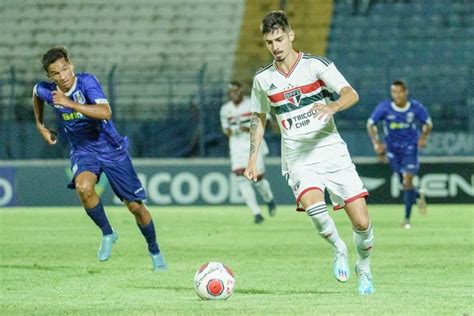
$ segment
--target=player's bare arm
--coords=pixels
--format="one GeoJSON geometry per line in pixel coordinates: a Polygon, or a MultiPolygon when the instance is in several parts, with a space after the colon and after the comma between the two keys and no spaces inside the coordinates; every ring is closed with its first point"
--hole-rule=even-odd
{"type": "Polygon", "coordinates": [[[369,121],[367,124],[367,131],[373,145],[373,147],[379,161],[384,162],[386,161],[385,154],[385,144],[379,140],[378,130],[377,126],[369,121]]]}
{"type": "Polygon", "coordinates": [[[418,148],[424,148],[426,145],[427,139],[432,130],[432,124],[424,124],[422,127],[422,132],[418,140],[418,148]]]}
{"type": "Polygon", "coordinates": [[[70,99],[61,91],[57,90],[58,91],[53,91],[53,102],[64,107],[69,108],[86,116],[90,118],[102,120],[104,119],[107,120],[111,118],[112,114],[109,104],[105,103],[97,104],[80,104],[70,99]]]}
{"type": "Polygon", "coordinates": [[[43,138],[48,144],[52,145],[56,144],[57,140],[57,133],[51,130],[44,126],[44,121],[43,117],[44,109],[44,102],[34,94],[33,95],[33,105],[36,124],[38,131],[43,138]]]}
{"type": "Polygon", "coordinates": [[[257,181],[257,176],[256,163],[258,151],[261,142],[263,138],[266,122],[266,114],[253,112],[252,115],[250,125],[250,152],[249,161],[246,169],[244,173],[246,178],[253,181],[257,181]]]}
{"type": "Polygon", "coordinates": [[[331,118],[335,113],[348,109],[359,101],[359,97],[357,92],[353,88],[349,86],[344,86],[339,92],[340,96],[338,100],[332,103],[328,106],[320,103],[314,103],[313,110],[317,111],[318,115],[315,117],[318,119],[323,119],[327,120],[331,118]]]}

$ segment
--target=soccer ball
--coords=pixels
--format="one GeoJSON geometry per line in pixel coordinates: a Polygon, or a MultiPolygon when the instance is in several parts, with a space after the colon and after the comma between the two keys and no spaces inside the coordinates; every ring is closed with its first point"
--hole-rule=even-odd
{"type": "Polygon", "coordinates": [[[235,281],[233,274],[229,267],[219,262],[209,262],[202,265],[196,273],[194,277],[194,284],[197,295],[204,300],[224,300],[230,297],[233,292],[235,281]]]}

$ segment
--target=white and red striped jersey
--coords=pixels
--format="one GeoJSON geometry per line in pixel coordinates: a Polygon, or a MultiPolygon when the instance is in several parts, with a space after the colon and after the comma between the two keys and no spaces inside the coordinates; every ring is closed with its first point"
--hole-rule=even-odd
{"type": "Polygon", "coordinates": [[[285,174],[297,164],[312,164],[331,159],[348,153],[347,146],[338,133],[333,117],[327,121],[315,119],[316,114],[312,107],[315,103],[328,104],[334,101],[332,93],[339,93],[342,88],[350,85],[337,69],[333,62],[326,58],[299,52],[297,60],[288,73],[284,73],[274,62],[260,69],[254,77],[251,99],[252,103],[250,111],[260,113],[274,112],[281,130],[282,140],[282,170],[285,174]]]}
{"type": "MultiPolygon", "coordinates": [[[[250,146],[250,135],[248,131],[246,132],[241,131],[241,127],[250,128],[250,121],[252,113],[250,110],[251,104],[250,98],[245,97],[240,104],[236,105],[231,101],[227,102],[221,107],[220,114],[221,125],[223,130],[231,129],[232,133],[229,140],[230,153],[231,157],[243,157],[238,159],[243,161],[245,167],[249,156],[250,146]]],[[[268,153],[268,148],[264,140],[262,140],[262,152],[264,155],[268,153]]]]}

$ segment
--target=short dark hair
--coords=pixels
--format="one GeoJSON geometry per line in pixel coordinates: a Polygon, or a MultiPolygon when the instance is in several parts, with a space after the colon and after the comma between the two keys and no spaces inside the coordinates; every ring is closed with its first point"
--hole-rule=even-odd
{"type": "Polygon", "coordinates": [[[53,63],[59,59],[64,58],[68,63],[69,61],[69,57],[67,49],[63,47],[56,47],[49,49],[42,57],[42,63],[43,67],[46,72],[48,71],[48,66],[53,63]]]}
{"type": "Polygon", "coordinates": [[[281,29],[286,32],[290,30],[291,28],[289,23],[287,14],[283,11],[279,10],[280,11],[272,11],[266,14],[262,21],[260,27],[262,34],[266,34],[272,32],[276,30],[281,29]]]}
{"type": "Polygon", "coordinates": [[[234,81],[229,82],[229,88],[235,86],[239,88],[242,88],[242,84],[238,81],[234,80],[234,81]]]}
{"type": "Polygon", "coordinates": [[[405,81],[401,80],[396,80],[394,81],[393,81],[391,85],[400,86],[405,90],[407,90],[407,85],[405,81]]]}

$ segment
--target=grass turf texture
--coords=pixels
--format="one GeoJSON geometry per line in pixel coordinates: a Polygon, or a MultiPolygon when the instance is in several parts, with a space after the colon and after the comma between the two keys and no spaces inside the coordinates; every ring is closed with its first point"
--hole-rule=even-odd
{"type": "MultiPolygon", "coordinates": [[[[404,207],[373,205],[370,209],[376,236],[372,268],[377,293],[372,297],[361,297],[356,293],[357,279],[353,272],[349,283],[339,284],[331,275],[332,257],[331,247],[316,234],[306,215],[295,213],[292,206],[280,206],[276,218],[267,218],[262,226],[254,225],[249,211],[244,207],[151,207],[157,226],[159,241],[170,268],[166,273],[159,274],[151,272],[151,264],[143,239],[126,207],[106,207],[110,221],[120,235],[108,262],[97,262],[96,254],[101,234],[80,208],[17,208],[1,210],[1,289],[0,308],[2,315],[53,314],[122,314],[126,315],[139,314],[342,314],[372,315],[391,314],[473,314],[473,210],[465,206],[431,206],[427,217],[414,213],[413,228],[408,231],[399,228],[404,207]],[[233,296],[228,301],[201,301],[193,291],[193,275],[200,265],[207,261],[220,261],[230,266],[236,275],[236,288],[233,296]]],[[[344,212],[332,213],[341,235],[350,249],[350,265],[355,263],[355,255],[350,224],[344,212]]]]}

